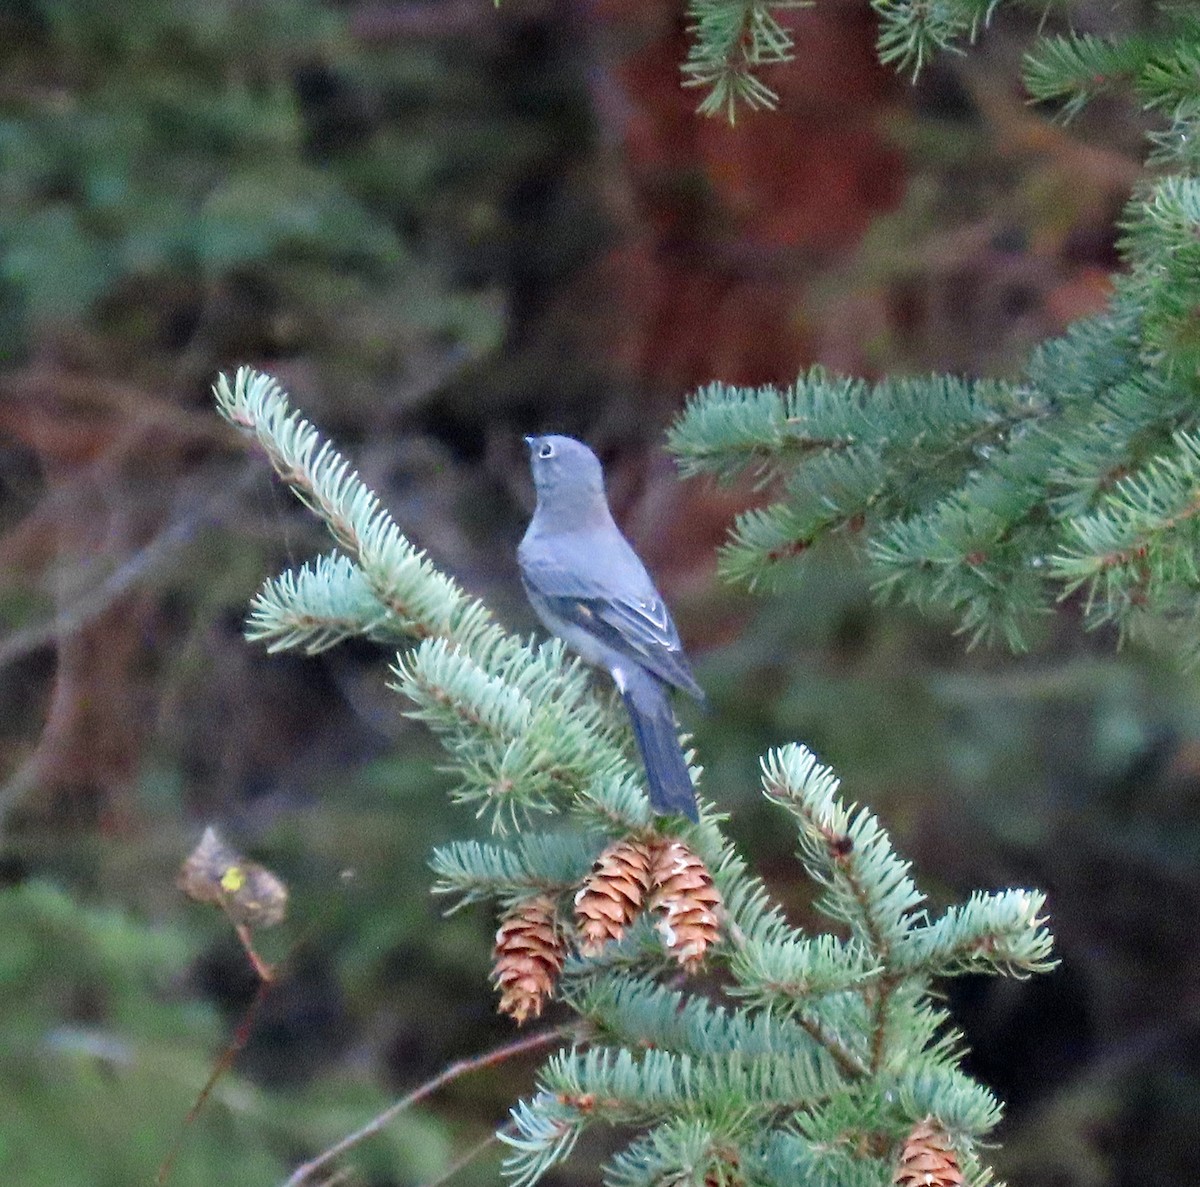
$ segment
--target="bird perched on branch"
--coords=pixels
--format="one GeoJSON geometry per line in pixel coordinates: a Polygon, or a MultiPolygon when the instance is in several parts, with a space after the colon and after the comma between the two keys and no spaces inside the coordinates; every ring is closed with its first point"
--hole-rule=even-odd
{"type": "Polygon", "coordinates": [[[668,697],[669,685],[702,700],[705,696],[695,680],[668,609],[637,555],[615,524],[607,502],[601,463],[587,446],[569,436],[526,436],[537,495],[537,507],[518,550],[519,569],[530,602],[544,625],[587,662],[609,671],[626,705],[645,767],[651,805],[660,814],[682,813],[694,821],[698,819],[695,793],[668,697]]]}

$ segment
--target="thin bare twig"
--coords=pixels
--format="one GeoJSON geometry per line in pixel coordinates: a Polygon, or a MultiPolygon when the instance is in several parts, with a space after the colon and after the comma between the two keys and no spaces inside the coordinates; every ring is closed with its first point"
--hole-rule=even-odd
{"type": "Polygon", "coordinates": [[[381,1131],[401,1113],[428,1097],[445,1085],[468,1073],[503,1062],[518,1055],[551,1045],[566,1037],[579,1034],[579,1024],[573,1022],[505,1044],[481,1055],[456,1061],[397,1101],[361,1127],[297,1168],[280,1187],[299,1187],[314,1173],[348,1150],[381,1131]]]}
{"type": "Polygon", "coordinates": [[[213,1067],[207,1080],[179,1128],[171,1147],[160,1166],[155,1181],[156,1187],[165,1187],[170,1177],[186,1136],[201,1111],[209,1099],[218,1082],[232,1066],[234,1061],[249,1039],[260,1008],[274,984],[274,978],[260,977],[255,995],[237,1027],[230,1041],[213,1067]]]}
{"type": "Polygon", "coordinates": [[[254,946],[252,933],[247,925],[235,922],[234,925],[237,936],[248,958],[255,973],[263,984],[273,984],[278,978],[278,970],[262,959],[254,946]]]}
{"type": "Polygon", "coordinates": [[[507,1135],[515,1132],[515,1128],[511,1122],[487,1135],[457,1158],[438,1176],[422,1185],[422,1187],[442,1187],[460,1171],[473,1162],[487,1150],[500,1141],[502,1135],[507,1135]]]}
{"type": "MultiPolygon", "coordinates": [[[[213,1067],[207,1080],[185,1118],[171,1147],[159,1168],[155,1182],[156,1187],[166,1187],[188,1131],[207,1103],[220,1079],[229,1071],[251,1036],[260,1009],[266,998],[285,973],[287,966],[327,919],[334,906],[331,902],[296,939],[280,963],[272,965],[263,960],[255,948],[251,929],[230,917],[237,937],[259,982],[255,995],[242,1017],[229,1042],[213,1067]]],[[[332,1180],[325,1187],[332,1187],[332,1180]]]]}

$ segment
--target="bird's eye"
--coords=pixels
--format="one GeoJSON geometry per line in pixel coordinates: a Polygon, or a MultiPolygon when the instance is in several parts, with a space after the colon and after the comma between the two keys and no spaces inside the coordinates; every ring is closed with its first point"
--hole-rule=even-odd
{"type": "Polygon", "coordinates": [[[550,442],[545,442],[538,448],[538,456],[543,459],[548,459],[554,456],[554,447],[550,442]]]}

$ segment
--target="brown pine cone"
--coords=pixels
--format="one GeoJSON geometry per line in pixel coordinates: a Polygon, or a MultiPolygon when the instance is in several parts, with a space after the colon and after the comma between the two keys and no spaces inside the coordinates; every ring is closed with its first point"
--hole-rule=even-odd
{"type": "Polygon", "coordinates": [[[931,1116],[915,1125],[904,1144],[898,1165],[892,1182],[900,1187],[961,1187],[964,1181],[957,1157],[947,1133],[931,1116]]]}
{"type": "Polygon", "coordinates": [[[668,950],[687,971],[693,971],[701,962],[707,950],[718,938],[722,904],[720,896],[704,863],[679,840],[666,840],[655,849],[651,869],[652,895],[649,907],[660,915],[657,927],[668,950]]]}
{"type": "Polygon", "coordinates": [[[626,838],[609,845],[600,855],[575,898],[575,916],[580,938],[580,953],[585,956],[596,956],[608,942],[620,940],[625,930],[643,907],[650,888],[651,851],[646,844],[632,838],[626,838]]]}
{"type": "Polygon", "coordinates": [[[500,993],[499,1012],[511,1015],[520,1026],[529,1017],[539,1017],[545,1001],[552,995],[564,962],[564,945],[557,919],[555,902],[550,896],[540,895],[516,904],[502,921],[496,936],[492,979],[500,993]]]}

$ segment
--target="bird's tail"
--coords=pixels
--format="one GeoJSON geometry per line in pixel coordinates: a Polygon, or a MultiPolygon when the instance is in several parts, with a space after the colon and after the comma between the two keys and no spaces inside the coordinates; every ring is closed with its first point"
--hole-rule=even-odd
{"type": "Polygon", "coordinates": [[[650,802],[656,812],[663,814],[682,813],[693,821],[699,820],[694,789],[687,764],[680,744],[673,714],[664,685],[648,672],[625,672],[621,693],[631,720],[635,737],[646,771],[650,802]]]}

